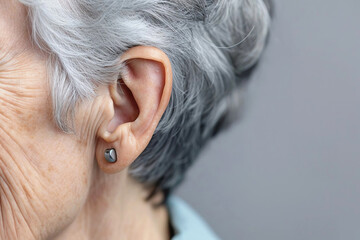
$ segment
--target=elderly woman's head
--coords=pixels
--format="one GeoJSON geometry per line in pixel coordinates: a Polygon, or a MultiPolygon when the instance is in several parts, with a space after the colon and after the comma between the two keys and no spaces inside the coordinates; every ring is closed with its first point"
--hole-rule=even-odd
{"type": "MultiPolygon", "coordinates": [[[[70,239],[110,239],[115,234],[110,225],[124,224],[127,219],[134,220],[130,224],[136,230],[136,218],[154,210],[157,219],[166,219],[166,211],[159,207],[151,211],[141,202],[150,195],[161,203],[180,182],[204,144],[228,123],[239,104],[239,87],[258,58],[264,46],[268,30],[269,18],[267,4],[262,0],[63,0],[0,0],[0,239],[50,239],[56,237],[70,239]],[[78,229],[90,228],[91,224],[106,225],[98,229],[86,229],[86,235],[69,234],[78,229]],[[118,217],[123,219],[116,223],[110,221],[118,217]],[[101,231],[106,231],[108,235],[101,237],[101,231]]],[[[135,239],[120,226],[124,239],[135,239]]],[[[160,232],[167,231],[159,227],[160,232]]]]}

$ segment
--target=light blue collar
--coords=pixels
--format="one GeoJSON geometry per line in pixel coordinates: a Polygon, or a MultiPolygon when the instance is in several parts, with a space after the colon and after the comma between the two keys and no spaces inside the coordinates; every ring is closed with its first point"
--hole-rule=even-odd
{"type": "Polygon", "coordinates": [[[203,219],[187,204],[179,198],[174,196],[170,196],[167,202],[167,206],[169,211],[170,219],[172,225],[175,231],[175,236],[170,240],[220,240],[203,219]]]}

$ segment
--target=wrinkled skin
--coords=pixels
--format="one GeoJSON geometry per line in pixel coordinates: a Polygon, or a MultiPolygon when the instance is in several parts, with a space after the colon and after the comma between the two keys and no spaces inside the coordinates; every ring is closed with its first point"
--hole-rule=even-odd
{"type": "Polygon", "coordinates": [[[89,190],[94,151],[94,143],[88,139],[82,140],[77,136],[62,133],[54,124],[51,117],[52,111],[48,83],[46,77],[46,67],[45,58],[38,50],[31,46],[26,34],[26,22],[11,21],[17,17],[26,15],[25,9],[14,2],[0,1],[0,28],[2,33],[0,37],[0,167],[0,239],[25,239],[31,236],[44,236],[61,230],[74,216],[82,205],[89,190]]]}
{"type": "MultiPolygon", "coordinates": [[[[121,239],[167,239],[167,217],[165,208],[153,209],[138,199],[143,199],[148,192],[142,189],[138,184],[128,179],[126,168],[118,175],[108,176],[99,169],[95,160],[96,142],[96,135],[106,111],[104,101],[101,96],[77,106],[75,124],[79,134],[65,134],[53,122],[49,83],[47,79],[46,55],[30,43],[26,9],[15,0],[0,0],[0,169],[0,239],[113,239],[120,239],[112,225],[121,230],[123,225],[130,229],[121,239]],[[114,199],[122,205],[107,210],[114,199]],[[99,225],[99,218],[105,226],[101,228],[94,227],[99,225]],[[137,221],[134,216],[141,217],[142,221],[137,221]],[[165,234],[160,236],[154,229],[165,234]],[[113,186],[116,181],[118,192],[113,186]],[[161,219],[161,224],[153,219],[161,219]],[[122,225],[117,226],[114,222],[122,225]]],[[[99,92],[104,91],[100,87],[99,92]]]]}

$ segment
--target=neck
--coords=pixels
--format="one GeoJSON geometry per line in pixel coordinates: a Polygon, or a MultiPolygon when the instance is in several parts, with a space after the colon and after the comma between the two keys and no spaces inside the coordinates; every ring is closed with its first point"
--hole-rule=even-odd
{"type": "MultiPolygon", "coordinates": [[[[81,211],[71,224],[54,238],[55,240],[90,239],[105,239],[109,240],[116,239],[130,240],[134,239],[151,240],[170,240],[169,221],[166,206],[155,207],[154,202],[145,200],[149,193],[149,190],[144,188],[141,184],[130,178],[127,173],[116,174],[112,175],[106,175],[100,172],[97,172],[88,197],[81,211]]],[[[153,200],[159,200],[162,196],[158,195],[153,200]]]]}

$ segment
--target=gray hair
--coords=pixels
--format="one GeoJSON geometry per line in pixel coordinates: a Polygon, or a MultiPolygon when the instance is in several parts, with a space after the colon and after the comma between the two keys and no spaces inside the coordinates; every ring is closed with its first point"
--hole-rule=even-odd
{"type": "Polygon", "coordinates": [[[173,70],[173,92],[168,106],[147,148],[134,162],[130,168],[131,175],[143,183],[154,185],[157,191],[169,192],[182,180],[185,172],[195,159],[205,143],[229,122],[233,113],[239,104],[239,87],[247,72],[257,61],[264,47],[270,23],[269,10],[266,0],[100,0],[21,0],[29,9],[29,14],[32,26],[32,39],[40,47],[49,53],[50,82],[52,89],[52,96],[55,121],[61,129],[68,132],[72,130],[72,121],[75,105],[79,100],[95,97],[96,86],[113,83],[115,74],[121,74],[124,68],[118,64],[119,56],[129,48],[139,45],[147,45],[154,46],[164,51],[170,59],[173,70]]]}

